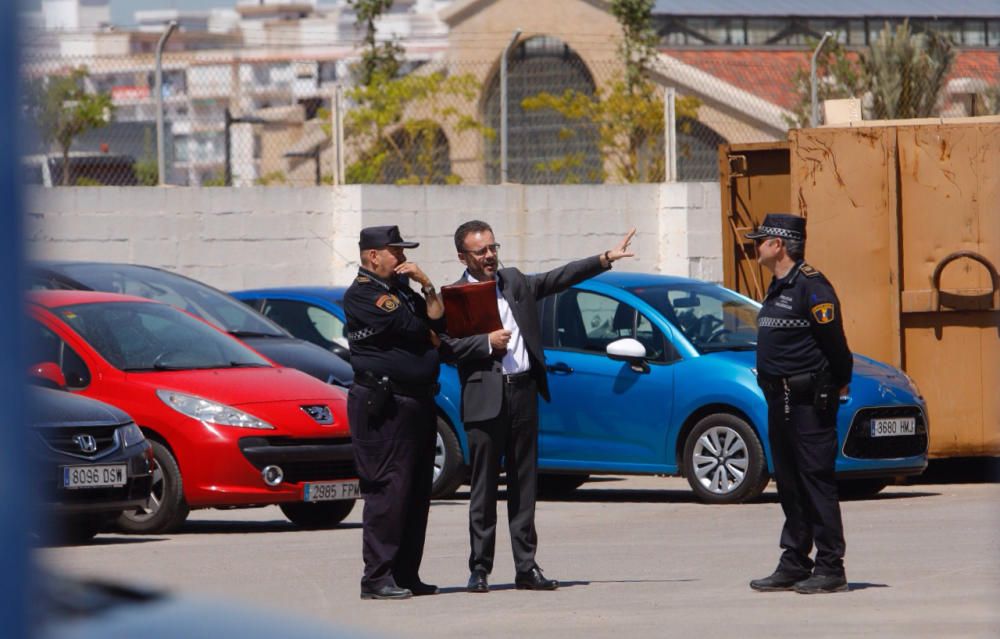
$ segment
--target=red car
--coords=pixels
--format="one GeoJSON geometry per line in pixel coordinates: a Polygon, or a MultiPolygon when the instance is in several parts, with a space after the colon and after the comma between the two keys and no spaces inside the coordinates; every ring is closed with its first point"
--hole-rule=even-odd
{"type": "Polygon", "coordinates": [[[137,297],[82,291],[43,291],[29,294],[30,329],[35,350],[32,371],[55,385],[114,405],[132,415],[152,445],[157,466],[150,503],[144,508],[122,514],[118,526],[129,532],[156,533],[177,529],[192,508],[248,506],[278,504],[291,522],[304,527],[333,527],[349,514],[359,494],[346,415],[346,392],[296,370],[279,367],[229,335],[175,307],[137,297]]]}

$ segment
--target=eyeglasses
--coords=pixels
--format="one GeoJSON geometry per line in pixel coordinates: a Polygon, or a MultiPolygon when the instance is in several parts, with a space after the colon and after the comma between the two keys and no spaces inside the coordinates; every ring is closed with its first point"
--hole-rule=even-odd
{"type": "Polygon", "coordinates": [[[489,244],[475,251],[463,249],[463,252],[472,255],[476,257],[484,257],[490,252],[498,254],[501,245],[498,243],[492,243],[494,244],[489,244]]]}

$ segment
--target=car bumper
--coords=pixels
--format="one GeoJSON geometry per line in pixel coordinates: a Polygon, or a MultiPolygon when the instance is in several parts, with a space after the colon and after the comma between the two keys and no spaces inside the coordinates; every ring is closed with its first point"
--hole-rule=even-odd
{"type": "Polygon", "coordinates": [[[80,459],[61,455],[48,455],[43,463],[44,471],[39,493],[44,507],[52,512],[63,514],[112,513],[144,506],[148,501],[152,479],[150,460],[146,452],[149,446],[144,443],[92,462],[86,462],[80,459]],[[62,467],[66,466],[123,464],[127,465],[127,479],[124,486],[67,489],[62,486],[62,467]]]}
{"type": "Polygon", "coordinates": [[[353,450],[349,438],[305,439],[282,436],[253,436],[246,437],[219,439],[208,445],[203,441],[199,446],[198,457],[181,462],[185,481],[185,497],[191,507],[246,506],[287,503],[304,500],[304,483],[340,480],[357,480],[357,474],[354,465],[353,450]],[[262,470],[271,465],[280,466],[284,475],[283,481],[276,486],[269,486],[263,479],[262,470]]]}

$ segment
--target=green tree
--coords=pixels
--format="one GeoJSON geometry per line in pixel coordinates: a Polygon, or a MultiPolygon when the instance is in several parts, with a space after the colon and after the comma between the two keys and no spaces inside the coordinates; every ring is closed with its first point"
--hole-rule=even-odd
{"type": "Polygon", "coordinates": [[[348,0],[348,4],[354,9],[359,25],[364,27],[365,33],[363,40],[364,46],[360,62],[355,65],[353,70],[356,82],[367,87],[377,78],[382,77],[394,78],[400,70],[403,48],[394,41],[379,43],[376,39],[376,20],[392,7],[393,0],[348,0]]]}
{"type": "Polygon", "coordinates": [[[157,186],[159,183],[159,172],[158,163],[153,153],[152,133],[148,128],[144,132],[144,149],[143,156],[134,163],[133,167],[138,184],[144,186],[157,186]]]}
{"type": "MultiPolygon", "coordinates": [[[[855,54],[847,51],[837,43],[830,43],[817,60],[817,100],[858,97],[864,101],[867,119],[901,119],[933,116],[956,55],[954,46],[949,38],[932,30],[914,33],[905,21],[894,29],[887,23],[867,49],[855,54]]],[[[809,69],[801,68],[793,78],[800,100],[790,125],[808,126],[811,107],[809,69]]]]}
{"type": "Polygon", "coordinates": [[[347,167],[345,179],[349,183],[385,183],[412,184],[457,183],[460,179],[450,171],[444,156],[442,127],[447,125],[455,132],[478,130],[489,136],[493,133],[468,113],[475,112],[471,107],[480,90],[479,82],[470,74],[447,76],[441,72],[427,74],[411,74],[397,79],[376,73],[369,84],[356,86],[346,96],[355,105],[345,116],[345,136],[356,152],[356,160],[347,167]],[[468,108],[459,108],[464,101],[468,108]]]}
{"type": "Polygon", "coordinates": [[[69,153],[74,140],[85,131],[106,126],[110,121],[113,107],[110,95],[101,93],[88,93],[84,86],[88,73],[86,67],[79,67],[62,76],[52,76],[29,83],[25,93],[27,102],[26,107],[38,127],[39,134],[46,146],[57,144],[62,154],[62,185],[70,185],[70,172],[69,153]]]}
{"type": "MultiPolygon", "coordinates": [[[[664,145],[664,102],[660,91],[648,77],[649,65],[656,55],[657,36],[652,26],[653,0],[611,0],[611,11],[622,27],[622,38],[617,49],[625,69],[624,77],[614,82],[607,89],[598,89],[593,95],[572,90],[556,95],[546,92],[524,99],[521,104],[525,110],[549,109],[558,113],[585,131],[596,131],[598,146],[610,171],[602,170],[601,176],[588,176],[628,183],[664,181],[665,176],[664,145]]],[[[570,155],[536,165],[539,171],[562,173],[570,183],[582,179],[572,170],[582,165],[583,157],[570,155]]],[[[696,119],[700,101],[693,97],[678,97],[674,103],[677,120],[696,119]]],[[[571,128],[565,126],[560,134],[569,137],[578,134],[571,128]]]]}

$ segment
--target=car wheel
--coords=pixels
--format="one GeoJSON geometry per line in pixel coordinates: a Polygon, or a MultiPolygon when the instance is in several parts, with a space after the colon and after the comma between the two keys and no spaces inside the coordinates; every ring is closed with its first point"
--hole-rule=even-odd
{"type": "Polygon", "coordinates": [[[564,497],[569,495],[583,484],[588,481],[590,476],[586,474],[539,474],[537,481],[537,492],[539,496],[546,497],[564,497]]]}
{"type": "Polygon", "coordinates": [[[462,478],[463,458],[461,446],[456,434],[449,424],[442,418],[438,416],[435,449],[433,479],[431,496],[435,499],[439,499],[451,497],[461,485],[464,478],[462,478]]]}
{"type": "Polygon", "coordinates": [[[295,525],[305,529],[316,529],[333,528],[343,521],[354,508],[355,499],[313,503],[301,502],[280,504],[280,508],[286,517],[295,525]]]}
{"type": "Polygon", "coordinates": [[[890,481],[887,479],[876,479],[863,479],[843,480],[837,481],[839,497],[843,499],[863,499],[873,497],[889,485],[890,481]]]}
{"type": "Polygon", "coordinates": [[[762,446],[756,434],[745,421],[733,415],[721,413],[707,416],[699,421],[689,433],[684,445],[683,470],[688,482],[698,498],[703,502],[717,504],[740,503],[757,497],[765,488],[769,480],[762,446]]]}
{"type": "Polygon", "coordinates": [[[118,527],[125,532],[147,534],[174,532],[184,522],[190,510],[183,496],[183,484],[178,464],[169,449],[158,441],[149,440],[153,450],[155,465],[153,473],[150,497],[145,507],[125,512],[117,519],[118,527]]]}

